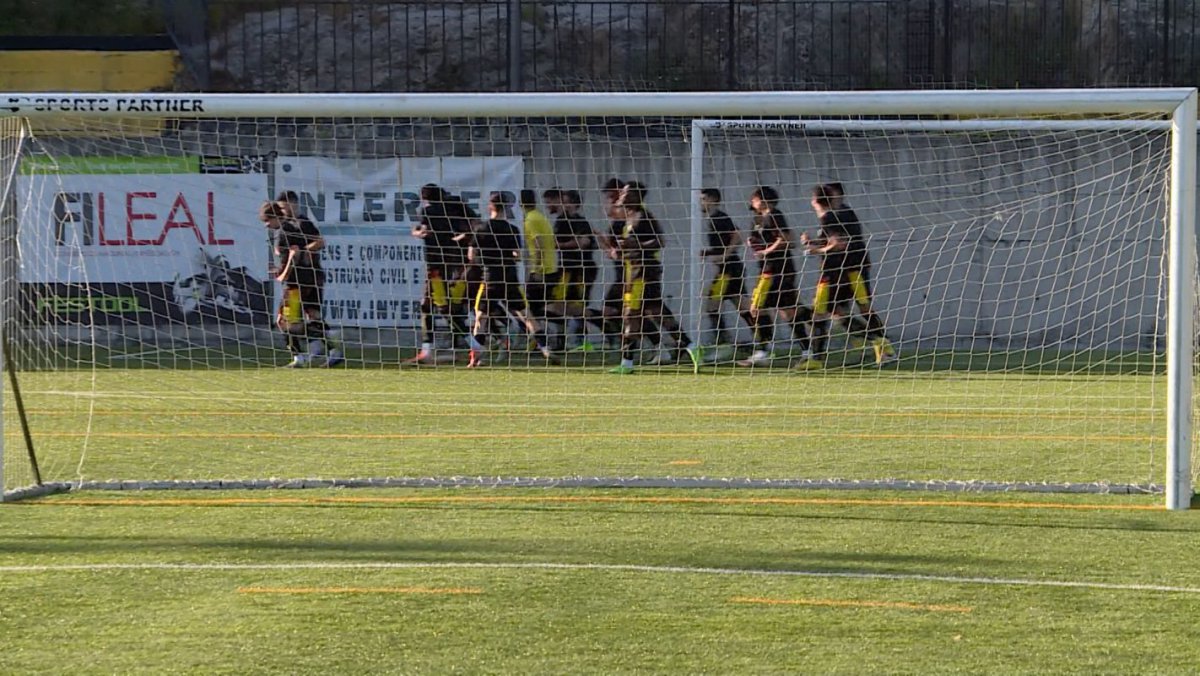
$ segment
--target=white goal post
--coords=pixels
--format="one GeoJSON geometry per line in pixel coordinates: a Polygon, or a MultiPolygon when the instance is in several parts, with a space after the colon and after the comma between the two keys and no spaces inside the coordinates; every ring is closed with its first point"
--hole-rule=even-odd
{"type": "MultiPolygon", "coordinates": [[[[706,141],[714,130],[871,131],[1112,130],[1116,131],[1169,130],[1169,197],[1166,216],[1166,309],[1165,496],[1168,509],[1186,509],[1191,505],[1192,487],[1194,344],[1195,340],[1197,92],[1194,88],[850,92],[477,94],[120,94],[14,93],[0,95],[0,117],[30,124],[61,117],[100,123],[111,120],[304,118],[321,119],[396,118],[404,119],[541,118],[679,118],[691,150],[690,242],[685,281],[687,327],[698,330],[702,321],[697,298],[701,297],[702,265],[698,262],[706,226],[693,193],[705,185],[706,141]]],[[[8,488],[4,481],[5,455],[16,455],[0,441],[0,488],[8,488]]],[[[8,184],[0,195],[0,212],[13,187],[8,184]]],[[[10,178],[17,170],[12,165],[0,181],[10,178]]],[[[4,298],[0,310],[11,307],[4,298]]]]}

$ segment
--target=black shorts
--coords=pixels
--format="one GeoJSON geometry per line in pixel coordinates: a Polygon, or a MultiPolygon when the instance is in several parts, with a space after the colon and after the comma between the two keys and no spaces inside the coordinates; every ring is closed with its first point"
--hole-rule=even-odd
{"type": "Polygon", "coordinates": [[[528,276],[525,291],[528,307],[536,316],[544,313],[546,302],[552,298],[553,290],[558,283],[561,275],[557,272],[543,275],[539,274],[532,274],[528,276]]]}
{"type": "Polygon", "coordinates": [[[655,265],[650,265],[640,269],[636,275],[631,274],[624,285],[623,300],[624,308],[631,311],[640,311],[647,305],[661,305],[663,300],[662,267],[655,265]]]}
{"type": "Polygon", "coordinates": [[[622,262],[617,262],[613,269],[614,274],[613,281],[609,285],[604,296],[604,306],[614,311],[619,312],[623,302],[625,269],[622,262]]]}
{"type": "Polygon", "coordinates": [[[591,289],[598,275],[598,268],[593,265],[589,266],[563,268],[560,272],[560,280],[553,291],[553,300],[586,306],[590,299],[591,289]]]}
{"type": "Polygon", "coordinates": [[[528,309],[528,305],[522,285],[515,271],[501,273],[489,273],[485,274],[477,289],[475,299],[474,308],[477,313],[482,312],[492,315],[501,315],[507,313],[525,313],[528,309]]]}
{"type": "Polygon", "coordinates": [[[285,291],[284,297],[287,298],[287,289],[298,291],[301,309],[307,314],[321,314],[325,276],[323,270],[319,269],[313,270],[303,269],[284,285],[285,291]]]}
{"type": "Polygon", "coordinates": [[[793,309],[799,305],[799,297],[797,286],[796,275],[792,272],[787,271],[775,274],[765,273],[760,275],[751,295],[751,310],[793,309]]]}

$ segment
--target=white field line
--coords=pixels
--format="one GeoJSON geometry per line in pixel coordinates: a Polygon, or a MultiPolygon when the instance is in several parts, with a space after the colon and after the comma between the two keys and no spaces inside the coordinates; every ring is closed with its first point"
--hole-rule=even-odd
{"type": "Polygon", "coordinates": [[[36,565],[0,565],[0,574],[92,571],[163,571],[186,572],[231,571],[358,570],[434,570],[443,569],[522,570],[627,572],[662,574],[782,577],[925,582],[970,585],[1067,588],[1116,591],[1200,594],[1200,588],[1168,585],[1111,583],[1079,580],[1047,580],[1016,578],[966,577],[926,574],[878,573],[859,571],[821,571],[750,569],[612,564],[529,562],[519,563],[457,562],[424,563],[412,562],[286,562],[280,563],[128,563],[58,564],[36,565]]]}

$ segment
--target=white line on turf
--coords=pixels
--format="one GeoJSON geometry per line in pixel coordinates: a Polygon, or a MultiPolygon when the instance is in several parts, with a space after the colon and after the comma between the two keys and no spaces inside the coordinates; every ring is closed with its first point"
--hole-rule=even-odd
{"type": "Polygon", "coordinates": [[[783,577],[927,582],[972,585],[1068,588],[1100,590],[1200,594],[1200,587],[1065,580],[1045,580],[1018,578],[967,577],[928,574],[880,573],[861,571],[818,571],[662,566],[627,564],[585,564],[538,562],[494,563],[490,562],[300,562],[278,563],[165,563],[116,563],[17,565],[0,565],[0,573],[42,573],[88,571],[169,571],[192,572],[216,571],[363,570],[452,569],[582,571],[625,572],[672,574],[783,577]]]}

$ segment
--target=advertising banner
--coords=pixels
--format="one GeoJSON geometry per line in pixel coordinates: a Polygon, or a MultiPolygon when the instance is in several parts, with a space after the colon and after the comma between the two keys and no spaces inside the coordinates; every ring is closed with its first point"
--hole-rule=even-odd
{"type": "Polygon", "coordinates": [[[243,162],[238,158],[110,158],[73,159],[63,166],[36,161],[23,165],[17,184],[19,219],[19,277],[26,299],[44,321],[158,323],[209,319],[243,323],[268,321],[268,237],[256,214],[269,186],[260,161],[243,162]],[[215,173],[201,173],[214,166],[215,173]]]}

